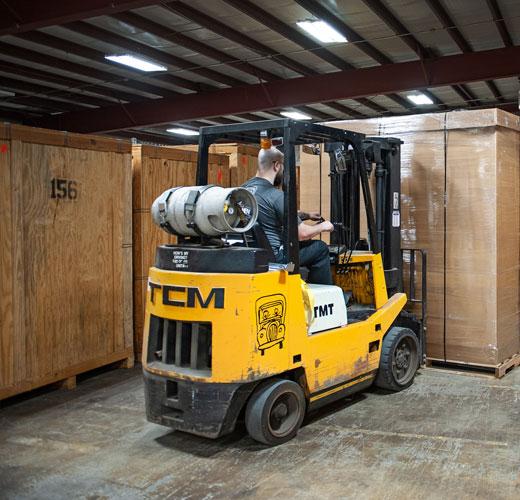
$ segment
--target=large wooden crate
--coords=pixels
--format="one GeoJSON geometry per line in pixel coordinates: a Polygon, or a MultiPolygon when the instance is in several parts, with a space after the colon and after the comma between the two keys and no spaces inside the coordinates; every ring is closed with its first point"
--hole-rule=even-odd
{"type": "MultiPolygon", "coordinates": [[[[230,186],[240,186],[249,179],[255,176],[257,169],[257,160],[260,146],[246,144],[228,143],[223,144],[214,144],[209,147],[209,153],[214,154],[226,155],[229,159],[229,172],[230,186]]],[[[176,149],[191,151],[198,151],[198,145],[186,145],[182,146],[175,146],[176,149]]]]}
{"type": "Polygon", "coordinates": [[[428,255],[428,315],[427,354],[430,359],[489,367],[497,367],[520,350],[519,318],[520,222],[520,130],[519,117],[496,109],[490,109],[327,123],[369,135],[394,136],[402,139],[402,181],[401,214],[403,247],[427,249],[428,255]]]}
{"type": "MultiPolygon", "coordinates": [[[[175,242],[175,237],[169,235],[153,223],[150,212],[151,206],[156,197],[169,188],[177,186],[184,186],[195,185],[196,180],[197,152],[192,148],[184,150],[178,148],[146,146],[133,146],[132,151],[133,186],[133,242],[134,252],[133,267],[135,352],[138,357],[142,349],[144,313],[148,274],[148,270],[154,263],[156,246],[175,242]]],[[[229,187],[229,159],[227,155],[209,154],[209,183],[220,185],[224,187],[229,187]]]]}
{"type": "Polygon", "coordinates": [[[0,128],[0,399],[47,384],[72,377],[79,373],[132,356],[132,304],[131,281],[132,238],[131,221],[131,145],[125,141],[4,124],[0,128]]]}

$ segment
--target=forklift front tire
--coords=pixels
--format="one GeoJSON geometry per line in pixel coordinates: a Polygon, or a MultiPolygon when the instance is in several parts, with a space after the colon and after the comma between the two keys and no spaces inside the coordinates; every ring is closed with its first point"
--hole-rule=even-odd
{"type": "Polygon", "coordinates": [[[306,409],[305,397],[301,386],[293,381],[281,379],[272,379],[258,386],[252,395],[246,407],[245,418],[245,425],[250,436],[257,441],[269,445],[278,445],[288,441],[296,435],[302,423],[306,409]]]}
{"type": "Polygon", "coordinates": [[[376,386],[383,389],[393,391],[400,391],[410,386],[413,382],[419,363],[419,345],[417,337],[411,329],[400,327],[392,327],[383,339],[379,370],[375,382],[376,386]]]}

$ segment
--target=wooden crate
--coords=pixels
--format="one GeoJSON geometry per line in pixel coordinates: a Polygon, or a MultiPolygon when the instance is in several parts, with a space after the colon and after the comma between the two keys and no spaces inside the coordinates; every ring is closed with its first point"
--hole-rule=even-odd
{"type": "MultiPolygon", "coordinates": [[[[226,155],[229,159],[230,182],[230,186],[240,186],[249,179],[255,176],[257,169],[257,162],[260,146],[244,144],[230,143],[228,144],[214,144],[209,147],[209,153],[214,154],[226,155]]],[[[185,145],[181,146],[175,146],[173,148],[188,151],[198,151],[198,145],[185,145]]]]}
{"type": "Polygon", "coordinates": [[[0,399],[64,379],[72,379],[76,374],[123,359],[132,358],[131,225],[131,145],[125,141],[4,124],[0,128],[0,399]]]}
{"type": "MultiPolygon", "coordinates": [[[[183,150],[176,147],[158,147],[141,145],[132,147],[133,181],[133,239],[134,255],[133,264],[135,352],[138,357],[142,349],[142,344],[145,302],[148,272],[154,261],[156,247],[162,244],[175,243],[175,237],[169,235],[154,224],[151,217],[150,209],[154,199],[167,189],[176,186],[184,186],[195,185],[196,178],[197,152],[193,150],[183,150]]],[[[209,183],[220,185],[224,187],[229,187],[229,159],[227,155],[209,154],[209,183]]]]}

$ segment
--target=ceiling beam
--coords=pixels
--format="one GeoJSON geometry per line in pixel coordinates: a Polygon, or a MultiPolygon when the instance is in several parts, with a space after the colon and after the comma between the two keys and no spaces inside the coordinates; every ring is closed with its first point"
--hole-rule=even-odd
{"type": "MultiPolygon", "coordinates": [[[[24,61],[28,61],[51,68],[58,68],[65,71],[101,81],[103,83],[112,83],[144,92],[149,94],[166,97],[174,97],[179,95],[177,92],[150,84],[143,81],[132,80],[127,77],[121,76],[108,71],[100,70],[93,67],[71,62],[63,59],[20,47],[2,42],[0,42],[0,53],[8,57],[12,57],[24,61]]],[[[35,34],[41,42],[35,42],[55,48],[51,43],[50,38],[59,38],[41,33],[34,32],[30,34],[23,34],[22,36],[30,35],[36,41],[35,34]]],[[[69,51],[79,56],[81,53],[69,51]]],[[[90,50],[86,47],[83,48],[90,50]]]]}
{"type": "Polygon", "coordinates": [[[464,37],[447,11],[440,2],[439,0],[426,0],[427,3],[443,27],[443,28],[447,30],[452,39],[463,53],[472,52],[472,48],[464,37]]]}
{"type": "MultiPolygon", "coordinates": [[[[214,32],[247,48],[264,57],[267,57],[284,67],[305,76],[319,75],[318,72],[283,55],[268,47],[220,22],[213,17],[207,15],[181,2],[168,2],[165,6],[174,13],[200,25],[204,28],[214,32]]],[[[388,113],[387,109],[365,98],[357,100],[361,104],[379,113],[388,113]]]]}
{"type": "MultiPolygon", "coordinates": [[[[115,62],[105,59],[105,52],[100,51],[81,44],[41,32],[29,32],[17,36],[18,38],[65,52],[73,54],[85,59],[94,61],[111,67],[119,71],[124,71],[131,75],[131,79],[139,80],[143,77],[143,72],[129,67],[125,67],[115,62]]],[[[200,85],[182,78],[178,78],[168,74],[154,73],[146,76],[183,88],[187,88],[194,91],[200,90],[200,85]]]]}
{"type": "Polygon", "coordinates": [[[2,108],[0,105],[0,122],[5,121],[21,123],[32,125],[33,123],[33,119],[40,117],[42,113],[35,113],[28,111],[24,110],[23,112],[19,111],[16,111],[11,108],[2,108]]]}
{"type": "Polygon", "coordinates": [[[190,120],[226,114],[236,114],[273,109],[278,107],[317,103],[404,91],[485,80],[491,77],[506,78],[520,74],[520,47],[512,47],[465,54],[452,55],[424,61],[415,61],[330,73],[321,75],[269,82],[160,100],[155,102],[134,103],[95,110],[67,113],[40,121],[40,126],[83,132],[96,132],[138,127],[174,121],[190,120]]]}
{"type": "MultiPolygon", "coordinates": [[[[365,40],[362,36],[349,26],[341,19],[330,11],[321,3],[314,0],[296,0],[296,2],[317,18],[325,21],[340,33],[357,48],[380,64],[390,64],[394,62],[391,58],[387,56],[370,43],[365,40]]],[[[393,94],[386,96],[402,107],[406,109],[412,109],[413,107],[407,100],[398,95],[393,94]]]]}
{"type": "Polygon", "coordinates": [[[452,87],[453,89],[469,106],[474,107],[480,105],[480,102],[467,86],[461,84],[452,87]]]}
{"type": "Polygon", "coordinates": [[[0,78],[0,88],[6,88],[12,91],[28,95],[38,95],[47,99],[52,100],[57,98],[68,99],[69,101],[76,102],[80,101],[85,104],[99,107],[103,107],[109,105],[106,100],[99,99],[89,96],[68,91],[64,89],[58,89],[37,83],[24,81],[6,77],[2,75],[0,78]]]}
{"type": "Polygon", "coordinates": [[[360,50],[380,64],[389,64],[393,62],[391,59],[367,41],[353,29],[349,26],[341,19],[326,8],[322,2],[318,2],[314,0],[294,0],[301,6],[317,18],[326,22],[337,31],[347,38],[348,42],[353,44],[353,46],[360,50]]]}
{"type": "MultiPolygon", "coordinates": [[[[442,25],[444,29],[446,29],[449,34],[462,53],[468,53],[473,52],[472,47],[463,35],[450,15],[443,5],[440,2],[440,0],[425,0],[442,25]]],[[[473,95],[469,89],[465,88],[461,88],[459,93],[458,89],[453,89],[461,96],[465,94],[469,96],[466,100],[470,106],[480,104],[480,101],[473,95]],[[474,99],[470,99],[472,95],[474,99]]],[[[492,82],[486,81],[486,83],[492,92],[495,90],[498,91],[496,86],[493,88],[492,82]]]]}
{"type": "Polygon", "coordinates": [[[90,108],[77,104],[60,100],[50,99],[47,96],[43,97],[36,97],[31,95],[19,94],[18,95],[5,97],[4,98],[0,97],[0,103],[5,104],[12,104],[21,106],[25,106],[37,108],[43,110],[47,113],[84,110],[90,108]]]}
{"type": "Polygon", "coordinates": [[[162,4],[162,6],[175,13],[207,29],[241,45],[264,57],[270,58],[274,61],[282,66],[302,75],[315,75],[319,73],[304,65],[293,60],[286,56],[280,54],[268,46],[263,44],[224,24],[216,19],[181,2],[174,1],[162,4]]]}
{"type": "MultiPolygon", "coordinates": [[[[86,91],[94,94],[101,99],[108,98],[105,102],[105,106],[114,99],[124,100],[129,102],[142,100],[142,97],[134,94],[127,93],[82,80],[64,76],[54,73],[6,61],[0,56],[0,71],[9,73],[14,76],[27,78],[47,83],[55,84],[66,87],[66,91],[86,91]]],[[[64,90],[62,89],[56,89],[56,94],[64,90]]],[[[84,94],[76,94],[79,97],[84,94]]]]}
{"type": "Polygon", "coordinates": [[[340,103],[334,102],[328,102],[323,104],[350,117],[360,119],[369,117],[367,115],[353,108],[347,106],[340,103]]]}
{"type": "Polygon", "coordinates": [[[258,22],[281,35],[287,39],[308,51],[337,68],[343,70],[352,69],[355,67],[349,63],[292,27],[279,20],[278,18],[254,4],[248,0],[223,0],[228,4],[247,15],[258,22]]]}
{"type": "Polygon", "coordinates": [[[489,8],[491,12],[495,23],[504,44],[504,46],[508,47],[513,46],[513,42],[511,36],[509,32],[497,0],[486,0],[489,8]]]}
{"type": "Polygon", "coordinates": [[[313,119],[318,120],[326,120],[335,119],[334,115],[323,112],[315,109],[309,106],[301,105],[297,107],[297,111],[300,111],[306,114],[311,116],[313,119]]]}
{"type": "Polygon", "coordinates": [[[160,3],[158,0],[66,0],[47,0],[43,1],[25,0],[4,0],[0,9],[0,36],[14,34],[38,29],[50,26],[63,24],[69,22],[98,16],[107,15],[160,3]]]}
{"type": "MultiPolygon", "coordinates": [[[[238,10],[244,13],[253,19],[279,34],[308,51],[309,51],[330,64],[341,70],[354,69],[353,65],[342,59],[301,33],[301,32],[284,23],[268,12],[264,10],[247,0],[223,0],[238,10]]],[[[361,104],[371,107],[367,98],[361,104]]],[[[383,112],[387,112],[386,108],[376,105],[383,112]]]]}
{"type": "Polygon", "coordinates": [[[433,56],[432,55],[429,50],[424,47],[409,31],[403,24],[390,10],[381,0],[363,0],[369,9],[387,24],[387,26],[397,34],[404,43],[422,59],[433,56]]]}
{"type": "Polygon", "coordinates": [[[266,81],[279,78],[279,76],[247,62],[236,58],[211,46],[194,39],[187,36],[132,12],[126,12],[111,16],[121,22],[139,29],[144,32],[152,34],[163,39],[197,52],[202,55],[229,66],[255,77],[266,81]]]}
{"type": "MultiPolygon", "coordinates": [[[[115,62],[105,59],[105,52],[100,51],[75,42],[37,31],[32,31],[29,33],[23,33],[16,37],[35,44],[41,45],[72,54],[88,60],[97,62],[110,67],[116,70],[113,74],[110,81],[118,82],[114,78],[118,71],[123,71],[132,76],[120,77],[121,81],[136,80],[139,82],[143,76],[143,72],[133,68],[127,67],[115,62]]],[[[200,90],[208,90],[209,85],[204,85],[168,74],[158,73],[149,73],[146,77],[183,88],[196,92],[200,90]]],[[[159,88],[163,91],[169,91],[155,85],[155,89],[159,88]]],[[[152,92],[151,86],[149,93],[155,94],[158,92],[152,92]]],[[[141,90],[139,87],[135,89],[141,90]]],[[[132,84],[127,85],[132,87],[132,84]]]]}
{"type": "MultiPolygon", "coordinates": [[[[108,30],[100,28],[90,23],[78,21],[64,25],[63,27],[72,31],[97,40],[107,44],[113,45],[135,54],[146,56],[157,62],[183,69],[199,75],[205,78],[219,82],[229,86],[237,86],[245,83],[241,80],[225,75],[217,71],[207,68],[199,67],[188,61],[180,57],[154,48],[150,46],[125,37],[108,30]]],[[[176,85],[195,91],[199,91],[201,84],[190,80],[169,75],[174,77],[180,82],[176,85]]],[[[205,85],[215,86],[210,83],[205,85]]]]}
{"type": "MultiPolygon", "coordinates": [[[[406,28],[402,23],[381,0],[363,0],[367,7],[383,21],[395,33],[400,36],[402,41],[407,44],[409,48],[415,52],[419,59],[424,59],[432,56],[431,50],[426,49],[406,28]]],[[[422,93],[431,99],[436,105],[442,109],[447,109],[446,105],[442,100],[426,89],[421,89],[422,93]]]]}

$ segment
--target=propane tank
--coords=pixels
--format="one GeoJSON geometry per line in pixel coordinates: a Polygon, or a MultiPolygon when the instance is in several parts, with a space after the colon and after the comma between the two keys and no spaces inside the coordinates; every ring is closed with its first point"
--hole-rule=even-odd
{"type": "Polygon", "coordinates": [[[162,193],[152,204],[151,213],[154,222],[168,233],[185,236],[205,236],[212,237],[227,233],[243,233],[252,228],[256,221],[258,214],[258,206],[254,195],[245,188],[223,188],[219,186],[209,185],[207,186],[198,186],[171,188],[162,193]]]}

